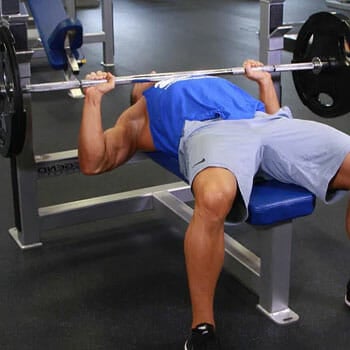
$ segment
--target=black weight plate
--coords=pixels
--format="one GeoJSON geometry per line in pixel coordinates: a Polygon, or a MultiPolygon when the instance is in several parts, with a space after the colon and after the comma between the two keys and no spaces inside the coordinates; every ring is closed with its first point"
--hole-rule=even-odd
{"type": "Polygon", "coordinates": [[[347,54],[350,53],[347,44],[350,43],[350,32],[349,19],[343,15],[337,14],[336,15],[326,12],[320,12],[310,16],[301,28],[298,34],[292,61],[294,63],[312,61],[313,57],[318,57],[324,62],[330,62],[329,66],[323,68],[319,74],[309,71],[293,71],[293,79],[298,94],[303,103],[312,111],[319,116],[327,118],[333,118],[350,112],[350,95],[348,89],[350,78],[349,59],[347,54]]]}
{"type": "Polygon", "coordinates": [[[16,155],[21,152],[24,143],[26,126],[25,114],[23,108],[23,101],[18,67],[14,45],[14,39],[6,21],[1,21],[0,26],[0,153],[5,157],[10,157],[16,155]]]}

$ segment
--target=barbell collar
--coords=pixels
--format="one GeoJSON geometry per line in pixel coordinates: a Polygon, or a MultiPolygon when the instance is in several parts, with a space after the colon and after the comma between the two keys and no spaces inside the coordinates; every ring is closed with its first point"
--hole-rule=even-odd
{"type": "MultiPolygon", "coordinates": [[[[233,67],[229,68],[200,70],[176,72],[160,73],[153,73],[141,75],[121,76],[115,78],[115,82],[116,86],[121,85],[148,82],[157,82],[163,80],[186,76],[191,77],[209,75],[244,75],[246,70],[242,67],[233,67]]],[[[35,93],[40,92],[47,92],[92,87],[107,81],[103,79],[101,80],[77,80],[31,84],[26,85],[23,89],[24,92],[31,92],[35,93]]],[[[252,71],[278,72],[304,70],[313,70],[318,73],[324,65],[328,65],[328,63],[321,61],[317,56],[310,62],[292,63],[288,64],[270,65],[266,65],[259,67],[254,67],[252,71]]]]}

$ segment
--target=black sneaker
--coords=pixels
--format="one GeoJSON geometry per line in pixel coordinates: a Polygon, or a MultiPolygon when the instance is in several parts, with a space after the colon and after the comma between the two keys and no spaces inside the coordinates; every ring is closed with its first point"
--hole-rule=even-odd
{"type": "Polygon", "coordinates": [[[349,282],[348,281],[345,297],[345,301],[346,305],[350,307],[350,279],[349,282]]]}
{"type": "Polygon", "coordinates": [[[220,346],[218,338],[216,337],[213,325],[208,324],[206,323],[197,325],[194,329],[193,327],[191,334],[185,343],[184,350],[220,350],[220,346]]]}

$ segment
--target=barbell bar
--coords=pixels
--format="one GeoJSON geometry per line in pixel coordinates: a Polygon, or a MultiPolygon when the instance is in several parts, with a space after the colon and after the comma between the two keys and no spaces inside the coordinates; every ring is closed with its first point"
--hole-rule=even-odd
{"type": "MultiPolygon", "coordinates": [[[[184,71],[178,72],[156,73],[145,74],[115,77],[115,86],[144,82],[157,82],[163,80],[186,76],[191,77],[209,75],[242,75],[246,73],[244,67],[232,67],[230,68],[225,68],[201,70],[184,71]]],[[[90,87],[106,82],[105,78],[100,80],[76,80],[56,82],[52,82],[33,84],[29,84],[22,88],[23,92],[29,92],[33,93],[66,90],[90,87]]],[[[329,62],[322,62],[319,57],[314,57],[310,62],[292,63],[288,64],[270,65],[266,65],[259,67],[254,67],[253,71],[277,72],[311,70],[317,75],[323,68],[329,66],[329,62]]]]}

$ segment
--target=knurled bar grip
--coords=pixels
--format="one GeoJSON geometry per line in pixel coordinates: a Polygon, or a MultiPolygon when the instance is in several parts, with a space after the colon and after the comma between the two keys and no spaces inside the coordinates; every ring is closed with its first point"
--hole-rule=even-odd
{"type": "MultiPolygon", "coordinates": [[[[121,85],[144,82],[155,82],[167,79],[171,79],[182,76],[187,76],[220,75],[230,74],[235,75],[241,75],[245,74],[245,69],[242,67],[233,67],[229,68],[200,70],[176,72],[160,73],[153,73],[141,75],[136,75],[115,77],[115,85],[121,85]]],[[[103,78],[102,80],[78,80],[32,84],[26,85],[23,89],[24,92],[46,92],[91,87],[106,82],[103,78]]],[[[251,68],[256,71],[275,72],[303,70],[313,70],[316,74],[320,72],[324,65],[328,65],[328,63],[323,62],[317,57],[310,62],[295,63],[274,65],[267,65],[251,68]]]]}

